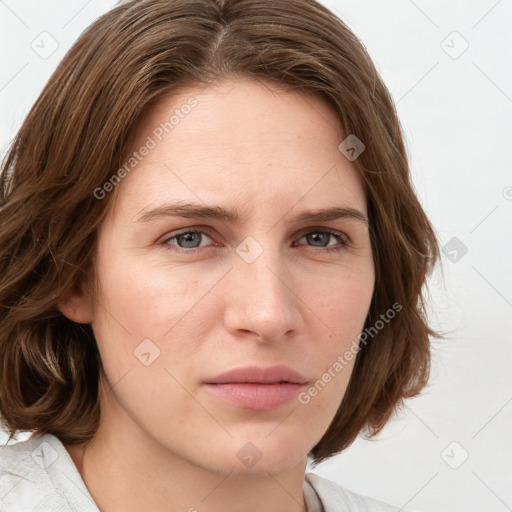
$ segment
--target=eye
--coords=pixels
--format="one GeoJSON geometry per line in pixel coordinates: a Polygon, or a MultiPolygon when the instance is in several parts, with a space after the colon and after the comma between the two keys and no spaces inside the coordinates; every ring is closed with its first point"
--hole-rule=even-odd
{"type": "MultiPolygon", "coordinates": [[[[166,238],[161,242],[167,250],[185,253],[194,253],[202,247],[207,247],[207,244],[202,244],[205,238],[212,240],[210,236],[204,230],[196,229],[188,229],[174,234],[166,238]]],[[[350,244],[347,236],[340,232],[328,230],[315,230],[306,233],[296,241],[299,242],[304,239],[313,247],[319,248],[324,252],[342,251],[350,244]],[[338,243],[329,245],[329,243],[333,239],[338,243]]]]}
{"type": "Polygon", "coordinates": [[[186,252],[195,252],[192,250],[201,247],[200,243],[205,236],[211,239],[205,231],[193,229],[195,230],[191,230],[183,231],[165,239],[162,243],[166,246],[167,249],[176,251],[180,252],[179,249],[193,249],[184,251],[186,252]],[[172,248],[177,246],[170,241],[176,241],[178,249],[172,248]]]}
{"type": "Polygon", "coordinates": [[[311,231],[302,236],[299,241],[304,239],[308,242],[314,244],[311,246],[315,247],[324,248],[323,252],[340,251],[345,249],[349,243],[348,238],[343,233],[335,231],[325,230],[319,230],[315,231],[311,231]],[[339,243],[332,246],[328,246],[330,239],[334,239],[339,243]]]}

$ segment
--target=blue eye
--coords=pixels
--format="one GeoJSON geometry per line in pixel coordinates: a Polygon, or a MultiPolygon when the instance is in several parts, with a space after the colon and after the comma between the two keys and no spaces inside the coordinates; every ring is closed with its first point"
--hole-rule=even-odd
{"type": "MultiPolygon", "coordinates": [[[[197,243],[202,241],[204,235],[210,238],[204,231],[198,230],[188,230],[174,235],[163,241],[167,245],[172,245],[168,243],[175,239],[178,243],[178,248],[183,249],[194,249],[198,248],[197,243]]],[[[176,250],[169,247],[167,247],[171,250],[176,250]]],[[[195,252],[193,251],[185,251],[188,252],[195,252]]]]}
{"type": "Polygon", "coordinates": [[[313,245],[313,247],[317,247],[322,248],[327,252],[332,251],[340,251],[344,249],[348,246],[348,240],[341,233],[333,231],[321,230],[309,232],[302,236],[299,240],[301,240],[305,238],[309,241],[315,243],[320,241],[320,245],[313,245]],[[324,241],[327,245],[331,237],[337,240],[338,244],[333,246],[323,245],[324,241]]]}
{"type": "MultiPolygon", "coordinates": [[[[200,245],[204,237],[211,238],[205,231],[197,229],[190,229],[175,234],[163,240],[162,243],[167,250],[180,253],[194,253],[202,247],[209,247],[200,245]]],[[[322,250],[321,252],[343,251],[349,245],[349,241],[345,234],[336,231],[324,230],[316,230],[305,233],[298,241],[305,239],[315,247],[322,250]],[[336,240],[338,244],[330,246],[328,244],[332,238],[336,240]]]]}

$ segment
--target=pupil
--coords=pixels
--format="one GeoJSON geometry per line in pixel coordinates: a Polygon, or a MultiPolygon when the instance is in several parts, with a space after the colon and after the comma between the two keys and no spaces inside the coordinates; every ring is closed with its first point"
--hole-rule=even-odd
{"type": "Polygon", "coordinates": [[[309,235],[308,234],[309,240],[310,241],[312,241],[314,245],[314,243],[320,241],[321,243],[322,239],[325,243],[326,244],[320,244],[321,246],[326,245],[327,245],[329,240],[330,234],[321,232],[317,232],[309,235]]]}
{"type": "Polygon", "coordinates": [[[196,247],[193,244],[197,242],[200,242],[200,233],[196,232],[189,232],[187,233],[181,234],[178,238],[178,243],[181,239],[185,241],[185,245],[180,244],[179,242],[180,247],[192,248],[196,247]]]}

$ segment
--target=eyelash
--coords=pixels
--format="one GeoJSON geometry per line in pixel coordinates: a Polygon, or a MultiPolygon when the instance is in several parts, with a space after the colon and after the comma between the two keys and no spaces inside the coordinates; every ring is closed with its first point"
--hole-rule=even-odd
{"type": "MultiPolygon", "coordinates": [[[[320,229],[318,230],[314,230],[304,233],[299,239],[299,240],[312,233],[327,233],[334,237],[339,243],[339,245],[332,247],[323,247],[309,246],[318,248],[322,252],[326,252],[330,253],[335,252],[340,252],[346,249],[349,245],[349,240],[347,236],[342,233],[325,229],[320,229]]],[[[189,253],[193,254],[205,247],[190,248],[192,249],[182,248],[169,244],[170,241],[178,238],[179,236],[191,233],[196,233],[205,234],[211,238],[214,238],[207,231],[198,229],[188,229],[166,238],[161,242],[165,249],[175,253],[189,253]]]]}

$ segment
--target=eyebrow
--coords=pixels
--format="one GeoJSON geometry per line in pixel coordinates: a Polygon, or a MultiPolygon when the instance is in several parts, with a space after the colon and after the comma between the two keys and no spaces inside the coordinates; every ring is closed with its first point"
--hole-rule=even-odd
{"type": "MultiPolygon", "coordinates": [[[[134,222],[148,222],[156,218],[167,217],[176,217],[218,220],[218,221],[234,223],[240,220],[241,216],[237,210],[227,210],[218,206],[207,206],[198,204],[187,203],[183,204],[173,204],[163,205],[144,212],[136,218],[134,222]]],[[[359,221],[368,226],[369,224],[367,216],[362,212],[354,208],[342,206],[303,211],[297,214],[287,221],[290,222],[300,223],[309,222],[324,222],[339,219],[351,219],[359,221]]]]}

